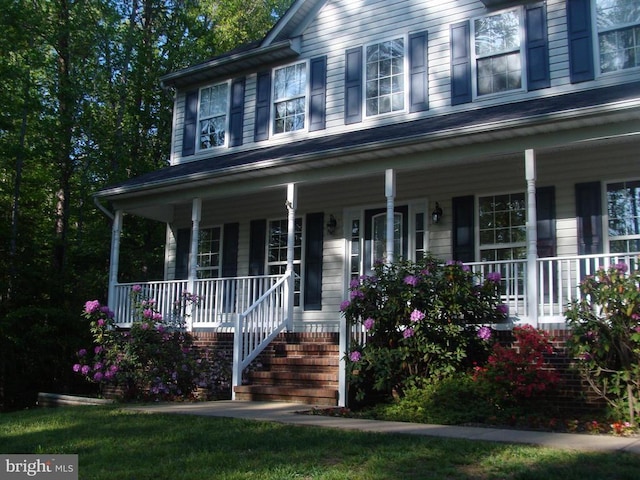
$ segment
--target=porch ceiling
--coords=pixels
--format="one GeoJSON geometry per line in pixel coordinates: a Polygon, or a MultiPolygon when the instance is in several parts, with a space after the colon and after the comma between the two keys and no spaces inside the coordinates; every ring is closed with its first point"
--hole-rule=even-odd
{"type": "Polygon", "coordinates": [[[314,182],[372,174],[392,167],[398,171],[435,168],[493,159],[497,156],[518,153],[530,148],[549,151],[587,142],[640,135],[640,82],[626,87],[634,94],[630,97],[617,98],[621,88],[585,92],[553,98],[542,98],[509,106],[491,107],[343,134],[316,138],[295,143],[235,153],[169,167],[100,191],[95,196],[114,202],[114,207],[156,219],[152,209],[194,197],[213,198],[240,194],[290,183],[314,182]],[[600,104],[593,105],[596,94],[600,104]]]}

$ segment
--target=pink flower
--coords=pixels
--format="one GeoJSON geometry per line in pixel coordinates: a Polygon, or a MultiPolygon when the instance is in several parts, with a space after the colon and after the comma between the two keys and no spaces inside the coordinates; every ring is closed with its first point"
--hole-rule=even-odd
{"type": "Polygon", "coordinates": [[[404,339],[412,337],[414,334],[414,330],[411,328],[406,328],[403,333],[403,337],[406,338],[404,339]]]}
{"type": "Polygon", "coordinates": [[[507,305],[505,304],[501,304],[496,307],[497,314],[498,313],[503,315],[507,315],[509,311],[509,309],[507,305]]]}
{"type": "Polygon", "coordinates": [[[74,364],[73,367],[73,371],[76,372],[80,372],[81,368],[81,365],[79,364],[74,364]]]}
{"type": "Polygon", "coordinates": [[[495,283],[500,283],[501,279],[501,275],[500,272],[491,272],[486,275],[486,280],[495,283]]]}
{"type": "Polygon", "coordinates": [[[87,353],[87,350],[83,348],[84,349],[80,349],[77,354],[79,358],[80,357],[84,357],[87,353]]]}
{"type": "Polygon", "coordinates": [[[367,318],[363,323],[364,326],[367,331],[371,330],[371,328],[373,328],[375,322],[374,321],[372,318],[367,318]]]}
{"type": "Polygon", "coordinates": [[[349,357],[352,362],[359,362],[362,356],[360,352],[358,351],[352,351],[349,357]]]}
{"type": "Polygon", "coordinates": [[[489,327],[483,326],[478,330],[477,335],[480,339],[485,340],[487,340],[491,338],[492,334],[491,330],[489,327]]]}
{"type": "Polygon", "coordinates": [[[132,291],[137,293],[141,292],[142,288],[141,285],[137,284],[132,286],[132,291]]]}
{"type": "Polygon", "coordinates": [[[97,325],[101,327],[105,325],[105,320],[103,319],[98,319],[97,321],[97,325]]]}
{"type": "Polygon", "coordinates": [[[87,301],[85,304],[85,312],[89,314],[90,314],[94,313],[100,309],[100,304],[98,300],[95,300],[91,301],[87,301]]]}
{"type": "Polygon", "coordinates": [[[81,373],[86,376],[90,371],[90,367],[87,365],[83,365],[81,368],[81,373]]]}
{"type": "Polygon", "coordinates": [[[424,319],[425,318],[425,314],[422,312],[416,309],[414,309],[410,316],[410,320],[413,322],[418,322],[424,319]]]}
{"type": "Polygon", "coordinates": [[[143,309],[143,316],[146,318],[152,318],[154,313],[153,310],[149,309],[145,309],[144,311],[143,309]]]}
{"type": "Polygon", "coordinates": [[[350,305],[350,301],[346,300],[342,302],[341,301],[340,307],[340,311],[344,312],[350,305]]]}
{"type": "Polygon", "coordinates": [[[418,277],[417,277],[413,275],[409,275],[404,278],[404,283],[411,286],[415,286],[417,285],[419,281],[418,277]]]}

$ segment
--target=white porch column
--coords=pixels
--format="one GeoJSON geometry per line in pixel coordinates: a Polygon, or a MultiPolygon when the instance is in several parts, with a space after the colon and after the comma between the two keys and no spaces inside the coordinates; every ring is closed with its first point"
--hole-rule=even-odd
{"type": "Polygon", "coordinates": [[[291,183],[287,185],[287,197],[286,204],[288,212],[288,226],[287,249],[287,273],[290,275],[288,284],[287,295],[287,323],[286,327],[288,331],[293,331],[293,325],[294,291],[295,285],[294,262],[295,254],[294,250],[295,244],[295,218],[297,206],[297,190],[295,184],[291,183]]]}
{"type": "Polygon", "coordinates": [[[386,207],[387,208],[386,215],[387,219],[386,226],[386,263],[389,264],[393,263],[395,254],[394,249],[394,204],[396,189],[396,177],[394,169],[387,169],[385,173],[385,194],[387,202],[386,207]]]}
{"type": "MultiPolygon", "coordinates": [[[[188,284],[187,288],[190,293],[194,294],[195,282],[197,275],[197,262],[199,239],[199,232],[202,210],[202,202],[201,198],[194,198],[192,202],[192,222],[191,241],[189,259],[188,278],[187,276],[188,284]]],[[[190,332],[192,326],[191,323],[192,315],[190,314],[187,318],[187,328],[190,332]]]]}
{"type": "Polygon", "coordinates": [[[538,327],[538,286],[537,263],[537,222],[536,199],[536,165],[535,152],[532,148],[525,151],[525,168],[527,187],[527,218],[526,223],[527,245],[527,299],[529,320],[533,327],[538,327]]]}
{"type": "Polygon", "coordinates": [[[109,274],[108,295],[107,303],[109,309],[115,313],[116,306],[115,289],[118,279],[119,263],[120,241],[122,231],[123,219],[123,211],[118,209],[115,213],[112,224],[112,232],[110,256],[109,274]]]}

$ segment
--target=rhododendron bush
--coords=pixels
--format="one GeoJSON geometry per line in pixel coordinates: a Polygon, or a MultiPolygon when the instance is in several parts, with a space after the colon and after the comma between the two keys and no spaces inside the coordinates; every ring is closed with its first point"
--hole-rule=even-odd
{"type": "MultiPolygon", "coordinates": [[[[107,385],[119,387],[126,399],[143,399],[147,400],[189,398],[197,388],[204,388],[209,394],[214,395],[229,387],[229,367],[219,354],[210,350],[196,349],[192,335],[185,330],[179,316],[169,315],[166,319],[156,308],[154,300],[144,298],[140,286],[133,286],[132,293],[134,318],[130,329],[120,329],[114,324],[112,312],[96,300],[87,302],[83,313],[94,339],[94,346],[77,351],[78,361],[73,367],[74,371],[102,387],[107,385]]],[[[197,302],[197,298],[185,292],[175,311],[185,311],[184,304],[197,302]]]]}
{"type": "Polygon", "coordinates": [[[349,326],[366,330],[366,342],[353,341],[348,352],[348,373],[350,388],[359,402],[370,394],[402,394],[407,388],[463,370],[471,368],[474,362],[485,362],[491,344],[492,326],[507,320],[507,310],[500,300],[500,274],[494,271],[482,281],[465,266],[455,262],[444,264],[430,256],[418,263],[403,261],[388,265],[377,265],[372,274],[352,282],[349,299],[340,307],[349,326]]]}

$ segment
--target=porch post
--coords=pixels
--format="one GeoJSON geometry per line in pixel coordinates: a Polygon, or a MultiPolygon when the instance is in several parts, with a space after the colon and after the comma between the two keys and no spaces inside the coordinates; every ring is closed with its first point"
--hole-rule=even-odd
{"type": "Polygon", "coordinates": [[[120,243],[123,221],[123,211],[118,209],[115,213],[112,224],[112,232],[110,256],[108,295],[107,304],[109,309],[115,313],[116,306],[115,289],[118,279],[119,261],[120,243]]]}
{"type": "Polygon", "coordinates": [[[287,298],[286,327],[288,331],[293,331],[293,325],[294,291],[295,286],[294,269],[295,219],[297,204],[297,190],[295,184],[291,183],[287,185],[287,199],[286,204],[288,212],[288,226],[287,249],[287,265],[286,270],[289,275],[287,294],[287,298]]]}
{"type": "MultiPolygon", "coordinates": [[[[195,294],[195,281],[197,277],[197,260],[199,240],[199,227],[201,218],[202,202],[201,198],[194,198],[192,202],[192,223],[191,242],[189,260],[188,278],[187,276],[188,285],[187,288],[190,293],[195,294]]],[[[187,329],[190,331],[192,327],[192,312],[188,312],[190,313],[187,319],[187,329]]]]}
{"type": "Polygon", "coordinates": [[[395,240],[394,231],[394,203],[396,187],[396,177],[394,169],[387,169],[385,173],[385,194],[387,202],[386,206],[387,208],[386,214],[387,218],[386,227],[386,263],[389,264],[393,263],[394,259],[394,238],[395,240]]]}
{"type": "Polygon", "coordinates": [[[536,199],[536,165],[535,152],[532,148],[525,151],[525,168],[527,187],[527,218],[526,223],[527,245],[527,299],[529,320],[533,327],[538,327],[538,286],[537,263],[537,222],[536,199]]]}

